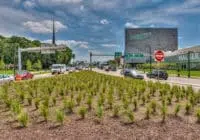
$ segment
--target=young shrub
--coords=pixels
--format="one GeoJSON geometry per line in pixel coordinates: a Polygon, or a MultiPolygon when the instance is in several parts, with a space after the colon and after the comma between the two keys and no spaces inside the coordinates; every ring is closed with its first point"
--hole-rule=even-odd
{"type": "Polygon", "coordinates": [[[80,114],[81,119],[84,119],[87,111],[87,110],[88,109],[83,106],[79,108],[78,111],[79,116],[80,114]]]}
{"type": "Polygon", "coordinates": [[[113,105],[114,98],[113,97],[112,93],[108,93],[107,101],[110,109],[112,109],[113,105]]]}
{"type": "Polygon", "coordinates": [[[4,102],[7,108],[10,108],[12,103],[12,100],[8,98],[4,100],[4,102]]]}
{"type": "Polygon", "coordinates": [[[180,104],[177,104],[174,111],[175,116],[177,117],[179,112],[180,112],[181,107],[180,104]]]}
{"type": "Polygon", "coordinates": [[[154,100],[151,101],[151,106],[153,113],[156,113],[157,104],[158,103],[154,100]]]}
{"type": "Polygon", "coordinates": [[[143,95],[142,98],[142,105],[145,105],[146,99],[145,95],[143,95]]]}
{"type": "Polygon", "coordinates": [[[167,114],[167,107],[164,103],[161,108],[162,120],[162,122],[165,122],[167,114]]]}
{"type": "Polygon", "coordinates": [[[113,110],[113,117],[115,117],[115,118],[119,116],[120,106],[118,105],[114,105],[113,110]]]}
{"type": "Polygon", "coordinates": [[[93,109],[92,108],[92,95],[89,95],[87,99],[87,102],[86,102],[89,110],[93,109]]]}
{"type": "Polygon", "coordinates": [[[56,110],[56,121],[62,125],[63,125],[65,116],[63,111],[61,110],[56,110]]]}
{"type": "Polygon", "coordinates": [[[74,104],[73,100],[67,100],[65,98],[63,102],[64,106],[64,110],[68,113],[73,113],[74,104]]]}
{"type": "Polygon", "coordinates": [[[198,109],[197,110],[196,115],[197,119],[197,123],[200,123],[200,108],[198,109]]]}
{"type": "Polygon", "coordinates": [[[27,127],[29,119],[28,113],[23,111],[18,115],[17,119],[21,126],[22,127],[27,127]]]}
{"type": "Polygon", "coordinates": [[[146,107],[145,116],[146,114],[145,119],[149,120],[147,119],[150,119],[151,109],[150,107],[146,107]]]}
{"type": "Polygon", "coordinates": [[[137,111],[138,107],[138,103],[136,99],[134,99],[133,103],[134,107],[134,111],[137,111]]]}
{"type": "Polygon", "coordinates": [[[123,101],[123,105],[124,109],[127,109],[129,107],[129,103],[127,99],[124,99],[123,101]]]}
{"type": "Polygon", "coordinates": [[[96,114],[99,119],[102,119],[103,115],[103,106],[99,105],[98,105],[97,109],[96,114]]]}
{"type": "Polygon", "coordinates": [[[132,110],[128,109],[125,113],[126,117],[127,115],[128,123],[134,123],[135,119],[134,112],[132,110]]]}
{"type": "Polygon", "coordinates": [[[49,107],[49,103],[50,97],[48,96],[44,96],[43,101],[42,102],[44,106],[49,107]]]}
{"type": "Polygon", "coordinates": [[[40,113],[42,117],[43,115],[44,120],[47,122],[49,114],[49,108],[46,106],[42,104],[41,103],[39,110],[40,108],[40,113]]]}
{"type": "Polygon", "coordinates": [[[77,105],[79,106],[81,102],[82,98],[82,96],[80,92],[76,98],[77,105]]]}
{"type": "Polygon", "coordinates": [[[40,99],[39,98],[35,98],[34,101],[35,108],[38,109],[39,107],[40,99]]]}
{"type": "Polygon", "coordinates": [[[168,105],[171,105],[172,103],[172,96],[170,94],[167,98],[168,105]]]}
{"type": "Polygon", "coordinates": [[[15,100],[13,100],[11,104],[11,109],[15,115],[19,114],[21,111],[21,106],[19,102],[15,100]]]}
{"type": "Polygon", "coordinates": [[[188,115],[189,115],[192,107],[190,103],[186,103],[185,108],[185,112],[186,110],[185,114],[188,115]]]}
{"type": "Polygon", "coordinates": [[[25,93],[21,91],[19,94],[19,99],[20,97],[21,102],[24,102],[25,97],[25,93]]]}

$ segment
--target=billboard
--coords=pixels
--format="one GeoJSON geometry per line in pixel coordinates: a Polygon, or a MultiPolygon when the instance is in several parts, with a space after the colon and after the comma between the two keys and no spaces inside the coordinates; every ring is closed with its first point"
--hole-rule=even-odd
{"type": "Polygon", "coordinates": [[[178,32],[177,28],[126,28],[125,31],[125,62],[128,63],[145,63],[149,61],[150,51],[152,56],[154,52],[156,50],[170,51],[174,51],[178,49],[178,32]],[[136,56],[138,57],[133,57],[136,56]]]}

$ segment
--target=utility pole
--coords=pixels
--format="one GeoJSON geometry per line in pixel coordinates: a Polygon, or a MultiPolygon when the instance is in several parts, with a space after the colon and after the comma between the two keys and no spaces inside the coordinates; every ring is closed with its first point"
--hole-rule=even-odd
{"type": "Polygon", "coordinates": [[[53,18],[53,29],[52,42],[53,45],[56,45],[55,38],[55,25],[54,16],[53,18]]]}
{"type": "Polygon", "coordinates": [[[21,48],[18,48],[18,70],[20,73],[22,69],[21,58],[21,48]]]}
{"type": "Polygon", "coordinates": [[[149,44],[149,53],[150,65],[150,74],[152,71],[152,58],[151,51],[152,53],[151,47],[149,44]]]}
{"type": "Polygon", "coordinates": [[[90,69],[92,72],[92,52],[90,52],[90,69]]]}

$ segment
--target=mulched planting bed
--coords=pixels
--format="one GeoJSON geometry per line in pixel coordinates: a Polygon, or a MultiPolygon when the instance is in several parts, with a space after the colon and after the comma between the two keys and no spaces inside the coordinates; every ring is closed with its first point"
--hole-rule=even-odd
{"type": "Polygon", "coordinates": [[[49,78],[12,83],[8,83],[0,86],[0,139],[25,140],[33,139],[42,140],[50,139],[91,140],[119,139],[122,140],[137,139],[152,140],[177,140],[195,140],[200,138],[200,106],[200,92],[196,92],[190,87],[171,86],[167,84],[156,83],[130,79],[110,76],[88,71],[81,71],[83,72],[74,73],[67,75],[62,75],[49,78]]]}

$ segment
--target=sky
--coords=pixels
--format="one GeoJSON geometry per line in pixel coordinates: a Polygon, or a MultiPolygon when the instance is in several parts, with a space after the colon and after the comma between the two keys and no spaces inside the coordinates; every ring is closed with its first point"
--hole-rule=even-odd
{"type": "MultiPolygon", "coordinates": [[[[6,36],[13,36],[11,35],[23,36],[33,40],[38,40],[51,43],[52,35],[52,17],[54,17],[56,26],[56,44],[66,44],[72,49],[76,56],[76,60],[89,60],[89,52],[98,53],[112,54],[117,51],[123,52],[124,48],[124,29],[127,27],[137,28],[142,27],[153,27],[157,28],[162,27],[178,27],[179,48],[184,48],[200,44],[200,0],[125,0],[0,0],[0,34],[6,36]]],[[[109,58],[98,57],[96,59],[107,59],[109,58]]]]}

